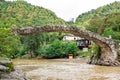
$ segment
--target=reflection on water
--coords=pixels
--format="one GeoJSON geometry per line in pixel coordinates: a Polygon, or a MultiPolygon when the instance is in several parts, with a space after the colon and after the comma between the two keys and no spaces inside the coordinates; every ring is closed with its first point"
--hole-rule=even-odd
{"type": "Polygon", "coordinates": [[[32,80],[120,80],[120,67],[101,66],[90,65],[85,63],[84,61],[80,59],[81,60],[76,60],[70,61],[66,59],[61,59],[57,60],[59,59],[51,60],[32,60],[18,59],[14,59],[16,60],[12,60],[14,64],[16,69],[19,69],[23,71],[24,73],[25,71],[26,76],[30,78],[32,80]]]}

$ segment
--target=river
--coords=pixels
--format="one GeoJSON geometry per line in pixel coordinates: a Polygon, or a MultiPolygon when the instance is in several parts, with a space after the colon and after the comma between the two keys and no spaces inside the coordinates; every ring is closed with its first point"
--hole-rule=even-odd
{"type": "Polygon", "coordinates": [[[120,67],[103,66],[92,65],[88,64],[85,63],[85,60],[81,59],[70,60],[66,59],[39,59],[41,60],[33,59],[14,59],[12,60],[15,66],[15,68],[20,70],[25,73],[25,76],[29,78],[31,80],[120,80],[120,67]]]}

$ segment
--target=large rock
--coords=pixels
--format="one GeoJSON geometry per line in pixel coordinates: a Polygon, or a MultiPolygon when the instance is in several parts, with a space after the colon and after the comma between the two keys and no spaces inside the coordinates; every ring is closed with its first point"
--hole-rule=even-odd
{"type": "Polygon", "coordinates": [[[0,80],[28,80],[23,73],[17,70],[15,70],[13,64],[10,60],[6,59],[7,60],[0,60],[0,80]]]}
{"type": "Polygon", "coordinates": [[[0,65],[0,71],[2,72],[6,72],[8,69],[9,68],[2,65],[0,65]]]}
{"type": "Polygon", "coordinates": [[[10,73],[2,72],[0,70],[0,80],[30,80],[28,79],[27,79],[23,73],[17,70],[11,72],[10,73]]]}
{"type": "Polygon", "coordinates": [[[0,64],[1,68],[0,71],[4,66],[4,72],[9,72],[14,71],[14,67],[12,62],[11,61],[7,59],[8,60],[0,60],[0,64]],[[5,68],[6,66],[6,70],[5,68]]]}

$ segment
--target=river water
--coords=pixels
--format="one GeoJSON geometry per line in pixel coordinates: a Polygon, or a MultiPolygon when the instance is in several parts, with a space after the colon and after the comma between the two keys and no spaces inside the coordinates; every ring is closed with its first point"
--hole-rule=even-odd
{"type": "Polygon", "coordinates": [[[25,73],[25,76],[29,78],[31,80],[120,80],[120,67],[101,66],[92,65],[88,64],[85,63],[86,60],[80,59],[71,60],[65,59],[54,59],[50,60],[52,59],[45,60],[41,59],[42,60],[31,59],[33,60],[29,59],[16,59],[12,60],[15,66],[15,68],[20,70],[25,73]]]}

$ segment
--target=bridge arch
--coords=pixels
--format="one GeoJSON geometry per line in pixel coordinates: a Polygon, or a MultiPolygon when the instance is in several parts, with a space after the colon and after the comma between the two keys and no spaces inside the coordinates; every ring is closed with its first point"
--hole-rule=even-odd
{"type": "Polygon", "coordinates": [[[41,27],[34,27],[18,28],[14,28],[12,29],[15,34],[24,35],[28,35],[40,33],[45,32],[57,32],[70,33],[76,36],[77,36],[91,40],[97,44],[100,48],[100,52],[101,56],[100,54],[100,59],[94,60],[95,59],[91,59],[89,63],[93,64],[106,65],[112,66],[119,65],[119,61],[116,59],[118,59],[117,50],[115,49],[115,45],[113,40],[108,38],[103,37],[99,35],[89,31],[80,29],[80,28],[73,26],[43,26],[41,27]]]}

